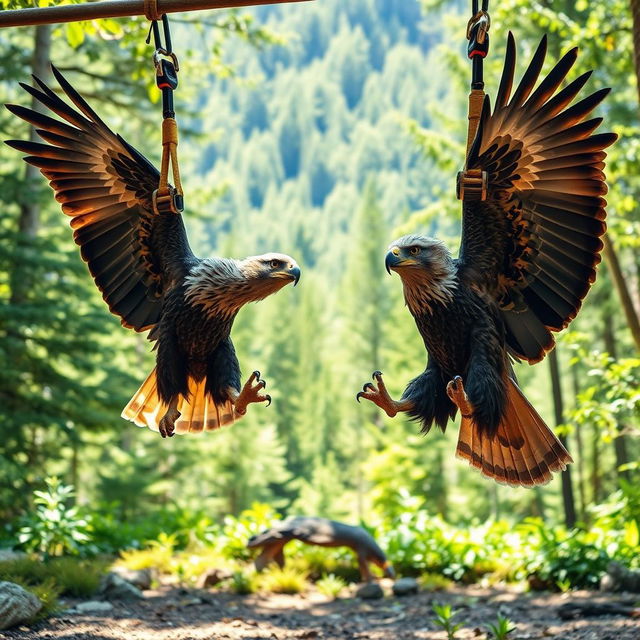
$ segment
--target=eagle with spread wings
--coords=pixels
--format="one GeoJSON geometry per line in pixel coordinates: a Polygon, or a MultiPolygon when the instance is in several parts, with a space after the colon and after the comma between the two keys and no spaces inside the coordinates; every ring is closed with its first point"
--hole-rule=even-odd
{"type": "Polygon", "coordinates": [[[64,213],[70,216],[74,239],[110,311],[121,318],[122,325],[139,332],[148,331],[157,351],[156,366],[121,414],[139,426],[146,426],[165,437],[180,433],[194,433],[213,430],[233,422],[244,414],[249,403],[272,401],[263,391],[266,384],[256,370],[242,386],[238,360],[229,334],[237,313],[245,303],[261,300],[300,278],[300,269],[293,258],[276,252],[240,260],[221,258],[199,259],[191,252],[181,214],[154,212],[152,199],[161,175],[151,163],[121,137],[113,133],[55,67],[53,73],[72,105],[65,101],[36,77],[37,88],[20,83],[23,88],[54,116],[17,105],[6,105],[9,111],[33,125],[44,143],[10,140],[7,144],[26,154],[25,161],[37,167],[48,180],[64,213]]]}
{"type": "Polygon", "coordinates": [[[386,269],[400,275],[406,302],[428,351],[427,369],[408,384],[399,402],[390,398],[380,372],[373,373],[375,384],[367,383],[357,397],[373,401],[391,417],[402,411],[421,422],[424,433],[435,423],[444,431],[448,420],[462,413],[456,455],[496,481],[514,486],[532,486],[546,483],[572,460],[569,453],[518,388],[511,359],[537,363],[555,346],[552,332],[563,330],[575,317],[596,276],[605,228],[605,149],[618,138],[614,133],[593,134],[603,118],[586,118],[610,91],[603,88],[571,105],[591,75],[588,71],[559,90],[577,57],[577,48],[568,52],[534,90],[546,56],[546,37],[542,40],[516,90],[512,93],[516,55],[514,37],[509,33],[504,68],[493,111],[486,96],[476,135],[467,155],[467,169],[485,171],[489,182],[485,201],[464,201],[460,254],[455,260],[442,242],[433,238],[410,234],[391,243],[386,258],[386,269]]]}

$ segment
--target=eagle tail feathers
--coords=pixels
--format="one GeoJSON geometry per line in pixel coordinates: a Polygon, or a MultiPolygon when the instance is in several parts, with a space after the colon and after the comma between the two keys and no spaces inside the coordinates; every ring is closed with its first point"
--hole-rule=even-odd
{"type": "Polygon", "coordinates": [[[456,456],[466,461],[485,476],[492,478],[502,485],[531,487],[548,483],[552,478],[552,472],[562,471],[573,461],[566,449],[532,406],[514,381],[509,377],[505,413],[495,435],[491,436],[479,428],[473,417],[462,417],[456,456]]]}
{"type": "MultiPolygon", "coordinates": [[[[177,408],[181,415],[175,422],[175,432],[179,434],[198,433],[205,431],[212,431],[231,424],[241,416],[235,412],[232,400],[217,404],[206,391],[206,377],[198,381],[190,376],[189,381],[189,399],[180,396],[177,408]]],[[[154,431],[159,431],[159,422],[167,410],[168,405],[161,401],[158,392],[156,367],[154,368],[124,409],[122,413],[123,418],[135,423],[138,427],[147,427],[154,431]]]]}

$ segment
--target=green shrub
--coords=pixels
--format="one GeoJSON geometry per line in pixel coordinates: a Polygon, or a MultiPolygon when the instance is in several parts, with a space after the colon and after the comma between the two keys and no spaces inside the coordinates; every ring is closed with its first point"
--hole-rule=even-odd
{"type": "Polygon", "coordinates": [[[439,574],[433,573],[422,573],[418,579],[419,584],[421,589],[428,592],[443,591],[450,588],[453,583],[451,580],[439,574]]]}
{"type": "Polygon", "coordinates": [[[259,585],[260,589],[271,593],[290,594],[296,594],[305,591],[309,585],[306,574],[289,567],[282,568],[274,567],[264,571],[259,577],[259,585]]]}
{"type": "Polygon", "coordinates": [[[239,595],[247,595],[257,591],[257,581],[255,573],[247,571],[238,570],[238,571],[233,572],[229,585],[231,591],[239,595]]]}
{"type": "Polygon", "coordinates": [[[316,582],[316,587],[320,593],[330,598],[335,599],[339,596],[340,592],[346,587],[346,582],[341,578],[333,574],[324,575],[324,576],[316,582]]]}
{"type": "Polygon", "coordinates": [[[110,564],[107,560],[79,560],[69,557],[53,559],[47,566],[49,577],[60,587],[62,595],[77,597],[91,597],[98,589],[101,578],[107,571],[110,564]]]}
{"type": "Polygon", "coordinates": [[[74,487],[62,485],[57,477],[46,478],[47,491],[34,491],[35,511],[24,519],[23,525],[18,532],[18,540],[21,547],[27,551],[35,551],[50,556],[58,556],[69,553],[74,554],[80,553],[82,548],[90,542],[90,526],[87,520],[81,516],[78,507],[67,507],[67,501],[74,496],[74,487]]]}

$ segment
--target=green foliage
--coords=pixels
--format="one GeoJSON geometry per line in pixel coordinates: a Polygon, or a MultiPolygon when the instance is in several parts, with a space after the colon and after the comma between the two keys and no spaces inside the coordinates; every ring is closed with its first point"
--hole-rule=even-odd
{"type": "Polygon", "coordinates": [[[507,640],[509,634],[516,630],[516,625],[508,618],[498,614],[496,623],[487,623],[486,628],[495,640],[507,640]]]}
{"type": "Polygon", "coordinates": [[[255,592],[258,588],[257,583],[258,583],[255,572],[242,570],[234,571],[231,577],[229,587],[232,592],[239,595],[247,595],[255,592]]]}
{"type": "Polygon", "coordinates": [[[455,640],[455,633],[464,625],[461,623],[454,623],[453,618],[458,613],[452,609],[451,605],[434,603],[432,607],[433,612],[435,615],[433,622],[447,633],[447,640],[455,640]]]}
{"type": "Polygon", "coordinates": [[[89,597],[97,591],[102,576],[107,572],[111,561],[104,559],[94,559],[90,560],[73,557],[61,557],[43,561],[34,557],[28,557],[5,561],[0,563],[0,579],[18,583],[35,593],[41,593],[44,604],[51,603],[50,607],[54,606],[55,599],[60,595],[76,597],[89,597]]]}
{"type": "Polygon", "coordinates": [[[346,586],[346,582],[340,577],[331,573],[329,574],[324,574],[315,584],[315,585],[319,592],[331,599],[336,599],[346,586]]]}
{"type": "Polygon", "coordinates": [[[453,585],[453,581],[439,574],[435,573],[425,572],[419,576],[418,581],[422,591],[432,592],[443,591],[448,589],[453,585]]]}
{"type": "Polygon", "coordinates": [[[90,526],[86,519],[80,516],[78,507],[70,507],[66,504],[74,495],[74,487],[62,485],[58,478],[52,477],[46,479],[47,491],[34,491],[35,512],[24,520],[25,524],[18,532],[18,539],[21,547],[28,551],[36,551],[49,556],[58,556],[68,553],[79,553],[84,545],[90,540],[90,526]]]}
{"type": "Polygon", "coordinates": [[[304,592],[308,587],[307,574],[300,572],[294,568],[285,566],[282,570],[278,567],[270,567],[258,575],[258,584],[260,589],[271,593],[294,594],[304,592]]]}

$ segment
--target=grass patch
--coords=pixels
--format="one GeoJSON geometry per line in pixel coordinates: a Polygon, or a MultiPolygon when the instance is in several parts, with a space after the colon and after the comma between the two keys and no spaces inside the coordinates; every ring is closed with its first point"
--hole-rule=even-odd
{"type": "Polygon", "coordinates": [[[276,568],[272,568],[265,571],[259,576],[259,585],[262,590],[272,593],[289,594],[297,594],[306,590],[309,585],[307,578],[308,574],[297,570],[291,567],[285,567],[284,569],[276,568]]]}
{"type": "Polygon", "coordinates": [[[32,588],[42,589],[45,605],[49,599],[47,595],[49,591],[54,592],[58,595],[65,595],[79,597],[88,597],[94,594],[98,588],[101,576],[108,570],[110,561],[103,558],[93,559],[81,559],[73,557],[61,557],[45,562],[33,557],[10,560],[0,563],[0,580],[4,580],[17,583],[35,593],[32,588]]]}
{"type": "Polygon", "coordinates": [[[345,588],[347,583],[341,578],[333,574],[324,575],[324,576],[316,582],[316,587],[320,593],[330,598],[335,599],[339,596],[340,592],[345,588]]]}
{"type": "Polygon", "coordinates": [[[229,583],[229,589],[234,593],[241,595],[247,595],[257,591],[257,575],[251,571],[238,570],[233,572],[232,576],[229,583]]]}
{"type": "Polygon", "coordinates": [[[422,590],[430,592],[443,591],[448,589],[453,585],[453,581],[439,574],[433,573],[424,573],[418,578],[418,582],[422,590]]]}

